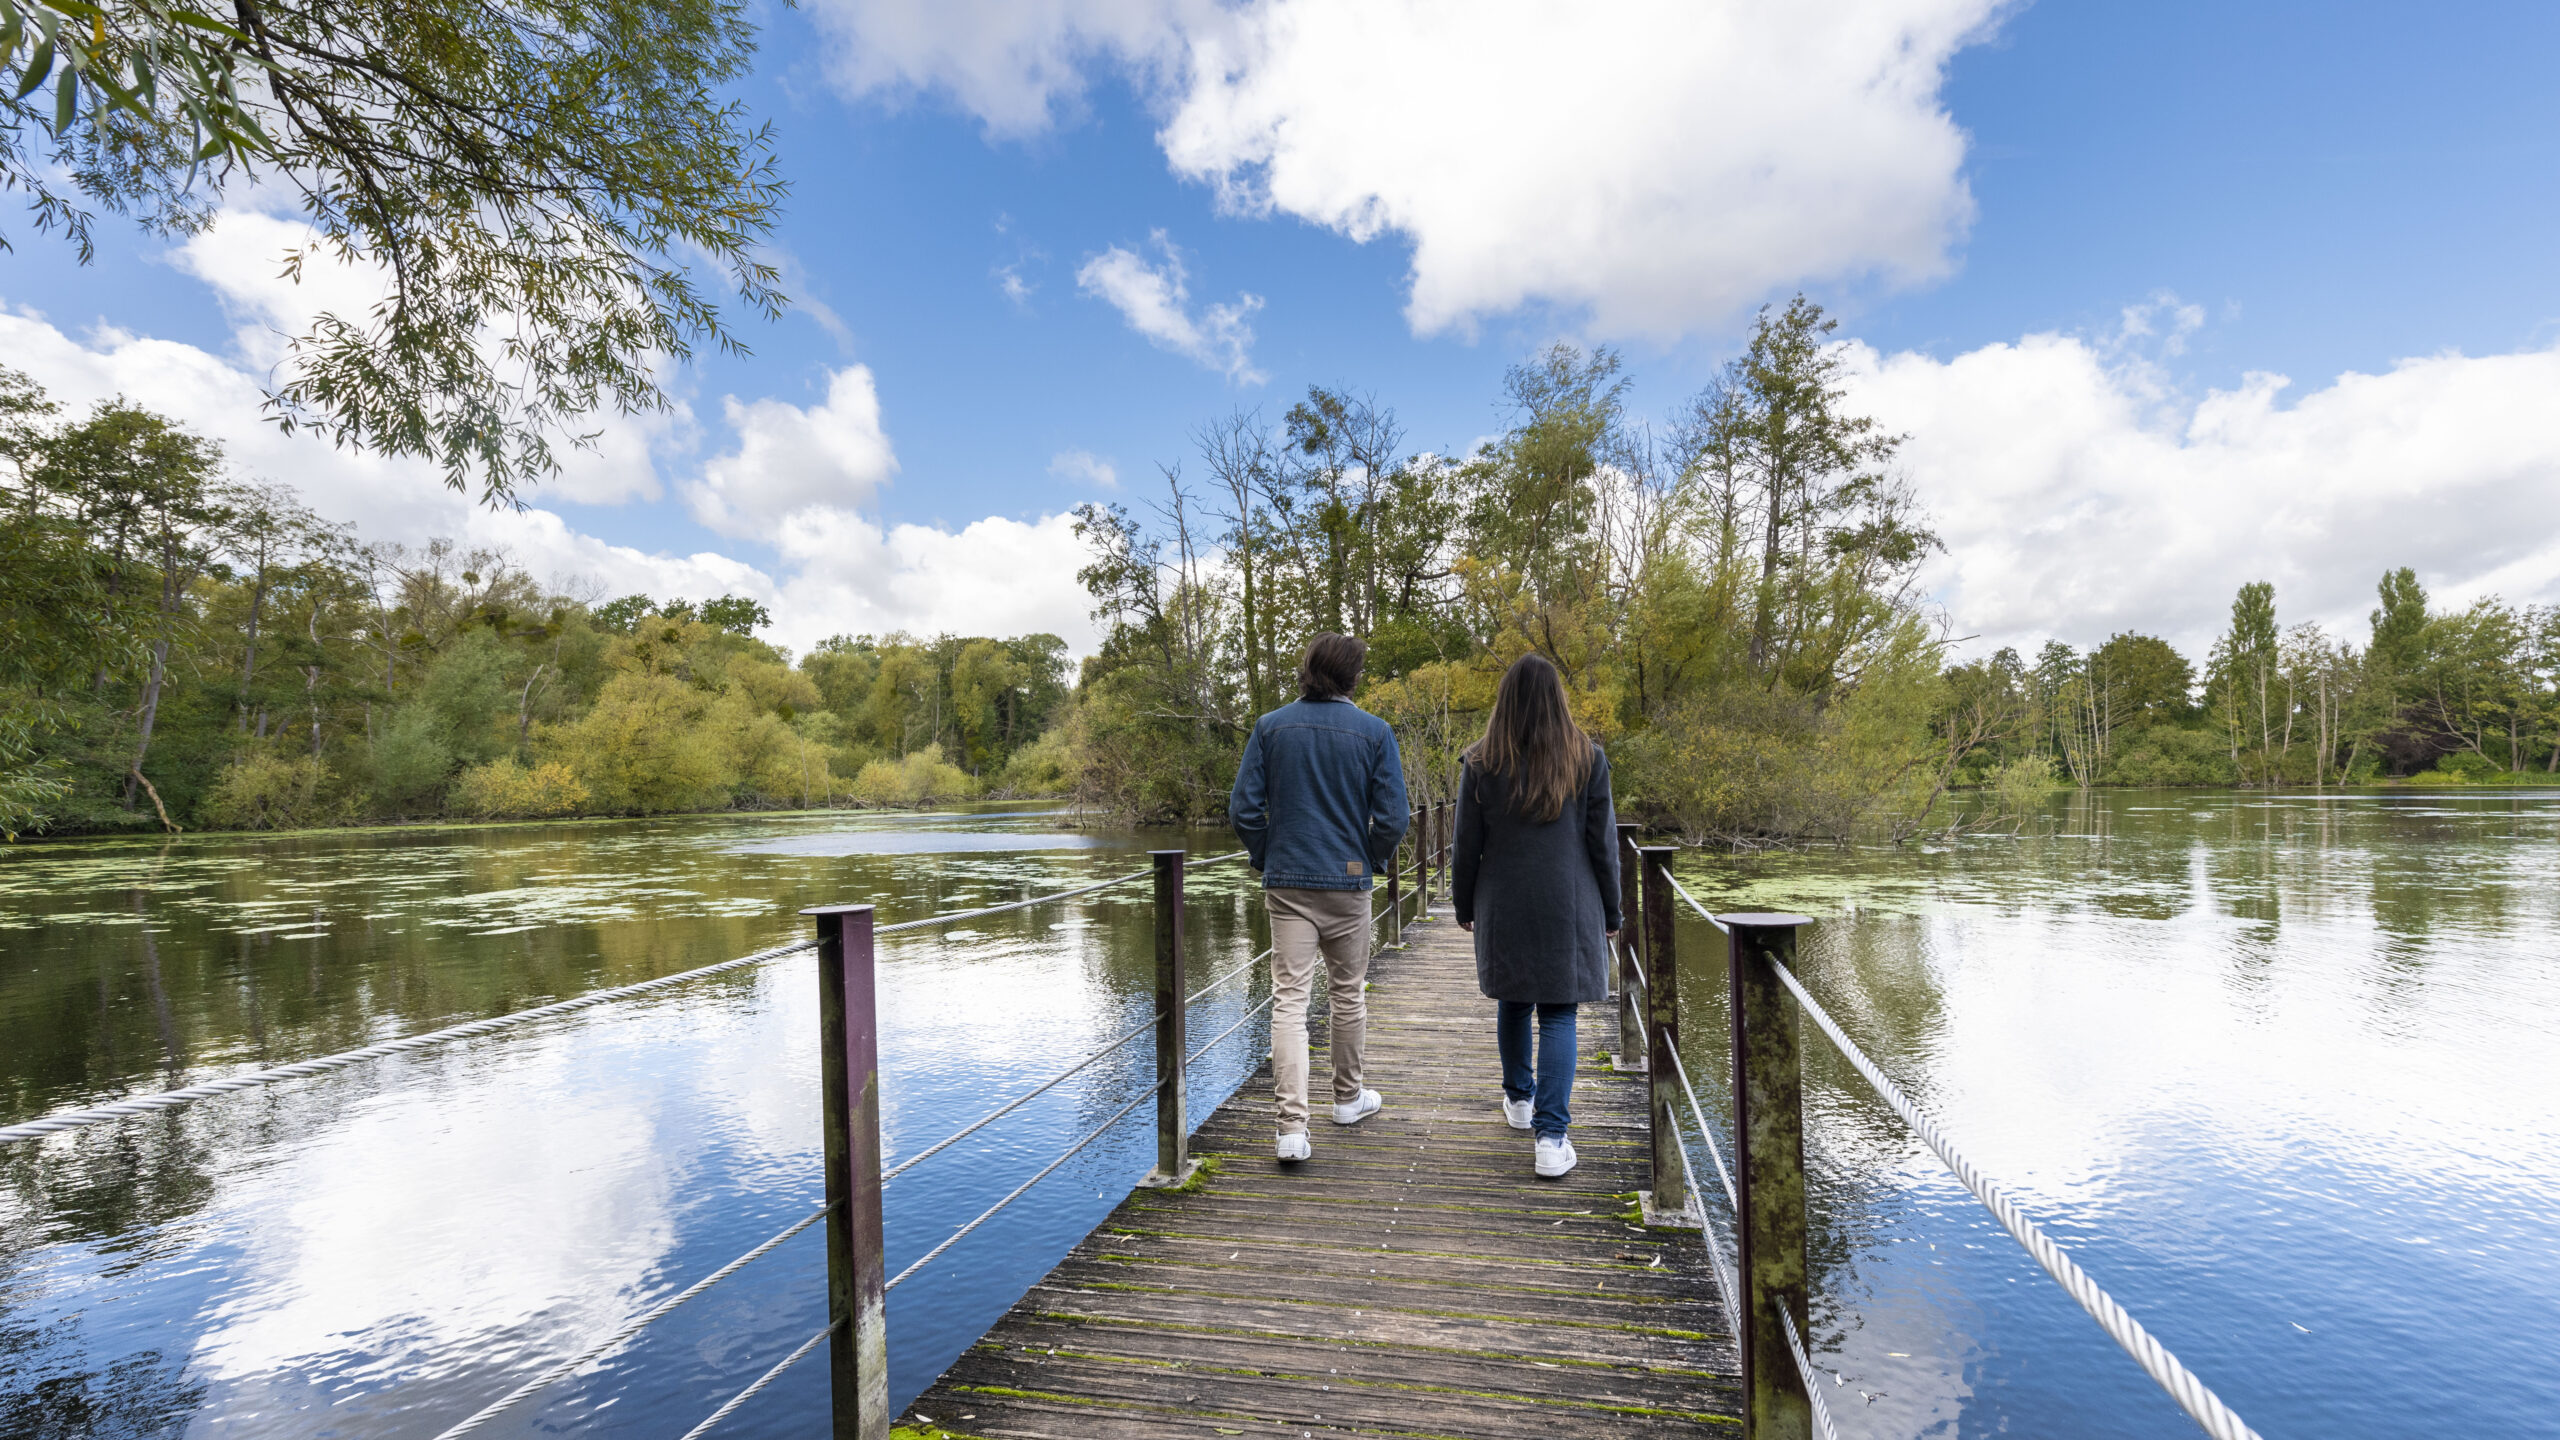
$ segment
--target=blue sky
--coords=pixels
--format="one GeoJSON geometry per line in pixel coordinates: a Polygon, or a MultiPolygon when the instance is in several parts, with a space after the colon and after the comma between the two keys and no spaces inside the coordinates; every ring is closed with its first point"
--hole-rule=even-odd
{"type": "Polygon", "coordinates": [[[762,593],[795,644],[838,629],[1054,629],[1085,639],[1060,512],[1082,499],[1141,497],[1197,424],[1236,405],[1276,414],[1311,383],[1355,385],[1398,408],[1415,448],[1456,448],[1497,430],[1501,371],[1552,339],[1620,345],[1647,414],[1691,394],[1731,352],[1754,304],[1807,289],[1859,347],[1857,400],[1915,439],[1906,459],[1951,546],[1930,581],[1959,631],[2015,643],[2144,627],[2196,645],[2241,580],[2275,578],[2290,615],[2352,627],[2383,564],[2416,563],[2442,596],[2558,600],[2560,260],[2560,9],[2522,6],[1992,6],[1985,0],[1865,0],[1815,25],[1789,5],[1581,7],[1565,32],[1528,7],[1140,0],[939,6],[812,0],[772,11],[748,102],[774,121],[794,193],[776,239],[801,308],[748,334],[752,359],[708,358],[677,377],[687,416],[627,434],[523,517],[474,513],[410,467],[369,465],[257,429],[253,393],[283,328],[318,302],[270,279],[285,229],[250,206],[186,249],[112,230],[90,268],[16,221],[0,271],[0,342],[67,399],[121,390],[224,436],[237,459],[384,539],[454,532],[612,591],[762,593]],[[1150,320],[1128,307],[1165,295],[1178,266],[1182,299],[1150,320]]]}

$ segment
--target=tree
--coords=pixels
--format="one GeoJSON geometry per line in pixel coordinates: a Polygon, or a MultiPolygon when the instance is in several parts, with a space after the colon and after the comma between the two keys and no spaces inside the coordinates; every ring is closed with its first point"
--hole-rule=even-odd
{"type": "Polygon", "coordinates": [[[1784,666],[1787,623],[1815,600],[1817,566],[1849,546],[1871,551],[1893,566],[1913,566],[1935,539],[1911,527],[1885,472],[1903,438],[1882,433],[1871,418],[1849,415],[1840,408],[1842,360],[1827,340],[1838,324],[1800,294],[1775,316],[1764,306],[1746,349],[1692,406],[1692,427],[1702,435],[1701,448],[1738,487],[1728,498],[1738,525],[1747,507],[1757,526],[1758,585],[1753,608],[1751,663],[1766,676],[1784,666]],[[1843,523],[1859,510],[1870,511],[1861,527],[1843,523]]]}
{"type": "Polygon", "coordinates": [[[770,614],[762,604],[747,597],[724,595],[701,606],[700,617],[702,621],[734,634],[748,635],[771,624],[770,614]]]}
{"type": "Polygon", "coordinates": [[[2114,708],[2120,726],[2139,726],[2180,721],[2192,710],[2193,666],[2167,641],[2152,636],[2126,632],[2113,636],[2092,655],[2090,664],[2114,697],[2114,708]]]}
{"type": "Polygon", "coordinates": [[[362,313],[321,312],[295,341],[269,409],[289,430],[309,426],[343,444],[434,459],[452,484],[500,501],[557,468],[550,442],[607,407],[625,414],[666,408],[662,369],[704,343],[743,348],[694,271],[713,268],[750,310],[772,317],[785,303],[760,245],[784,192],[764,129],[721,92],[746,71],[755,33],[743,1],[535,0],[499,7],[458,0],[232,0],[226,21],[158,0],[0,0],[0,185],[26,191],[38,231],[57,231],[91,259],[95,204],[162,234],[206,229],[226,194],[250,187],[296,195],[312,238],[282,258],[291,277],[315,263],[356,264],[382,276],[383,299],[362,313]]]}
{"type": "Polygon", "coordinates": [[[165,828],[178,829],[143,767],[149,759],[173,646],[192,617],[186,603],[190,585],[212,563],[240,493],[219,480],[220,448],[159,416],[119,402],[101,404],[87,420],[65,431],[46,447],[36,481],[56,495],[68,496],[93,513],[112,516],[119,542],[110,590],[133,600],[143,585],[155,591],[144,644],[149,661],[134,714],[134,737],[123,789],[125,804],[131,809],[139,792],[148,794],[165,828]]]}
{"type": "Polygon", "coordinates": [[[2231,609],[2231,628],[2215,643],[2209,664],[2208,685],[2215,722],[2221,725],[2233,764],[2246,784],[2254,774],[2257,784],[2279,783],[2274,758],[2278,718],[2290,719],[2290,707],[2278,712],[2272,698],[2281,685],[2281,664],[2273,585],[2266,581],[2241,585],[2231,609]],[[2254,763],[2244,762],[2244,753],[2254,758],[2254,763]]]}

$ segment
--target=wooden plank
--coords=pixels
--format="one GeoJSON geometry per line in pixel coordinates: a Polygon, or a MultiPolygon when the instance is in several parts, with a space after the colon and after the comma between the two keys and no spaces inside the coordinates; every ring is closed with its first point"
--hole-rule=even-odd
{"type": "Polygon", "coordinates": [[[1192,1190],[1137,1190],[919,1399],[903,1419],[926,1434],[1031,1440],[1053,1437],[1268,1436],[1351,1432],[1425,1440],[1554,1440],[1560,1436],[1664,1437],[1738,1434],[1737,1353],[1696,1235],[1633,1225],[1636,1190],[1649,1187],[1644,1080],[1596,1066],[1614,1031],[1614,1010],[1586,1006],[1574,1106],[1578,1170],[1553,1182],[1533,1175],[1529,1136],[1501,1123],[1491,1003],[1477,993],[1469,938],[1435,918],[1373,964],[1366,1068],[1388,1108],[1357,1127],[1312,1126],[1313,1160],[1284,1168],[1272,1160],[1268,1065],[1195,1133],[1191,1153],[1213,1164],[1192,1190]]]}

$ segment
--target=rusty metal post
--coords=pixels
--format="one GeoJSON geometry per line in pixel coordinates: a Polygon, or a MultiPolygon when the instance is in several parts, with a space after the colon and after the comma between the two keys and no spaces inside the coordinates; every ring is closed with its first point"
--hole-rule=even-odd
{"type": "Polygon", "coordinates": [[[1386,909],[1390,917],[1388,944],[1400,942],[1403,925],[1400,907],[1402,898],[1401,875],[1402,842],[1400,841],[1387,862],[1386,889],[1386,909]]]}
{"type": "Polygon", "coordinates": [[[1183,908],[1186,851],[1178,849],[1150,852],[1154,867],[1157,1112],[1157,1167],[1139,1182],[1143,1188],[1169,1188],[1188,1183],[1198,1167],[1188,1154],[1186,1055],[1187,1041],[1183,908]]]}
{"type": "Polygon", "coordinates": [[[1432,827],[1435,807],[1427,803],[1416,810],[1414,821],[1414,841],[1417,860],[1416,885],[1418,896],[1417,919],[1427,918],[1431,892],[1432,846],[1432,827]]]}
{"type": "Polygon", "coordinates": [[[1795,1008],[1770,962],[1793,962],[1797,927],[1810,923],[1807,917],[1783,914],[1736,914],[1720,917],[1730,929],[1729,959],[1736,1148],[1737,1224],[1742,1315],[1735,1317],[1741,1357],[1746,1440],[1810,1440],[1812,1422],[1809,1401],[1788,1345],[1779,1307],[1793,1317],[1799,1334],[1808,1336],[1806,1222],[1801,1076],[1795,1008]]]}
{"type": "Polygon", "coordinates": [[[837,1327],[831,1337],[833,1440],[887,1440],[892,1427],[887,1384],[879,1083],[872,905],[840,905],[803,910],[815,920],[818,944],[823,1098],[822,1123],[829,1315],[837,1327]]]}
{"type": "Polygon", "coordinates": [[[1623,1072],[1643,1072],[1648,1066],[1642,1005],[1641,968],[1643,922],[1640,904],[1640,862],[1635,838],[1641,827],[1628,822],[1616,825],[1618,848],[1622,923],[1612,962],[1618,1003],[1618,1048],[1611,1058],[1611,1069],[1623,1072]]]}
{"type": "Polygon", "coordinates": [[[1678,975],[1669,866],[1674,847],[1639,847],[1643,925],[1650,1154],[1652,1188],[1639,1196],[1646,1225],[1694,1229],[1703,1225],[1697,1199],[1690,1192],[1676,1128],[1677,1071],[1671,1058],[1679,1043],[1678,975]]]}

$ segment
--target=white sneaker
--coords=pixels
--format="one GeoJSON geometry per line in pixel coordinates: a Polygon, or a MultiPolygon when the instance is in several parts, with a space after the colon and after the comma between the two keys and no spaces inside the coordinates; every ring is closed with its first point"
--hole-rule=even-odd
{"type": "Polygon", "coordinates": [[[1275,1147],[1277,1159],[1286,1162],[1305,1161],[1311,1157],[1311,1143],[1307,1134],[1303,1131],[1277,1134],[1275,1147]]]}
{"type": "Polygon", "coordinates": [[[1575,1168],[1579,1158],[1567,1137],[1539,1137],[1535,1143],[1534,1169],[1537,1175],[1544,1178],[1560,1177],[1575,1168]]]}
{"type": "Polygon", "coordinates": [[[1506,1096],[1502,1102],[1503,1114],[1509,1127],[1518,1130],[1528,1130],[1532,1127],[1534,1100],[1511,1100],[1506,1096]]]}
{"type": "Polygon", "coordinates": [[[1333,1121],[1339,1125],[1353,1125],[1379,1111],[1382,1106],[1382,1098],[1377,1091],[1364,1088],[1354,1102],[1337,1102],[1333,1107],[1333,1121]]]}

